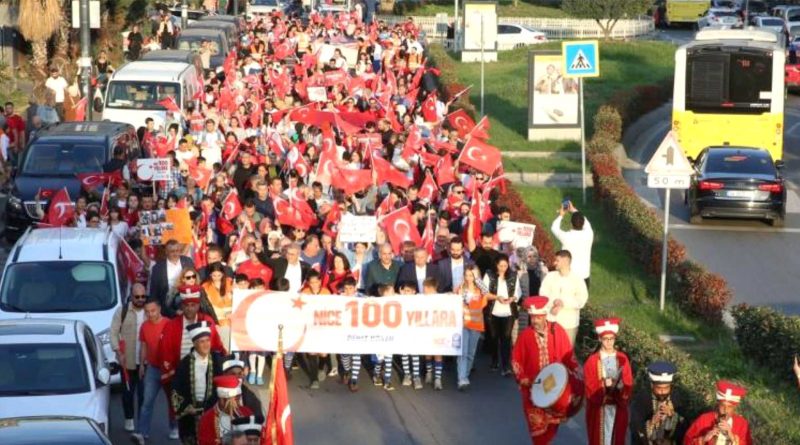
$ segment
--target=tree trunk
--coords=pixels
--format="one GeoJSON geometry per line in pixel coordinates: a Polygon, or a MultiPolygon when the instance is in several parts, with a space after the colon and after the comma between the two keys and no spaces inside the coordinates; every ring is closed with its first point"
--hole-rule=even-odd
{"type": "Polygon", "coordinates": [[[54,56],[61,58],[68,58],[71,25],[71,10],[69,5],[65,1],[65,4],[62,8],[62,19],[55,36],[55,47],[54,56]]]}
{"type": "Polygon", "coordinates": [[[48,63],[47,40],[37,40],[31,42],[32,55],[31,64],[34,77],[37,82],[42,82],[48,75],[48,63]]]}

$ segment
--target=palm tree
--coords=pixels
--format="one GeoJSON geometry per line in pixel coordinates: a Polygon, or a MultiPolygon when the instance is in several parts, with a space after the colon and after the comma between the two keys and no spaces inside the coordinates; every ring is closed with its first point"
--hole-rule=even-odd
{"type": "Polygon", "coordinates": [[[62,17],[61,0],[20,0],[19,17],[19,28],[22,35],[31,43],[32,53],[32,59],[31,64],[34,70],[34,77],[41,81],[47,77],[48,53],[48,40],[58,31],[62,17]]]}

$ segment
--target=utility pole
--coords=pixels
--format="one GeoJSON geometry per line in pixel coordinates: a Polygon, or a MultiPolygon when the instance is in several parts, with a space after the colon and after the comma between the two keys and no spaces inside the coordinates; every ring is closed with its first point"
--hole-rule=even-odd
{"type": "Polygon", "coordinates": [[[484,94],[485,66],[484,43],[484,15],[481,11],[480,16],[480,30],[481,34],[480,41],[481,68],[480,73],[481,78],[480,81],[481,85],[480,100],[480,114],[482,119],[484,116],[484,94]]]}
{"type": "Polygon", "coordinates": [[[188,28],[188,0],[182,0],[181,11],[181,29],[184,30],[188,28]]]}
{"type": "Polygon", "coordinates": [[[92,104],[93,100],[91,88],[91,67],[90,44],[91,37],[90,20],[89,0],[80,0],[79,5],[80,34],[81,50],[80,66],[81,68],[81,78],[83,86],[83,91],[87,102],[86,104],[87,112],[84,114],[89,121],[93,120],[93,108],[92,104]]]}
{"type": "Polygon", "coordinates": [[[233,0],[233,15],[235,16],[239,14],[239,4],[238,0],[233,0]]]}

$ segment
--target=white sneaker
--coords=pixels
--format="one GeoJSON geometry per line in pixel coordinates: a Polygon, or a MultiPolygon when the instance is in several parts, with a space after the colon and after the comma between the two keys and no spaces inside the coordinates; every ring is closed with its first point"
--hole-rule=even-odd
{"type": "Polygon", "coordinates": [[[143,436],[139,433],[135,433],[131,435],[131,438],[132,442],[138,445],[145,445],[145,440],[143,436]]]}
{"type": "Polygon", "coordinates": [[[173,427],[175,428],[171,428],[169,435],[169,439],[174,440],[178,440],[179,438],[179,433],[177,427],[173,427]]]}
{"type": "Polygon", "coordinates": [[[125,419],[124,424],[124,429],[126,432],[130,432],[134,431],[135,428],[133,419],[125,419]]]}

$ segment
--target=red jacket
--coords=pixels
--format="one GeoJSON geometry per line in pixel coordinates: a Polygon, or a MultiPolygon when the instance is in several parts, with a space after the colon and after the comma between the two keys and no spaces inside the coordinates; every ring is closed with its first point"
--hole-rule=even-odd
{"type": "Polygon", "coordinates": [[[616,405],[612,438],[612,445],[624,445],[628,429],[629,403],[633,387],[632,369],[627,355],[618,351],[616,355],[622,386],[606,392],[600,368],[601,364],[599,351],[590,355],[584,365],[584,372],[586,395],[586,416],[588,439],[589,445],[599,445],[603,443],[603,437],[604,413],[603,406],[607,404],[616,405]]]}
{"type": "MultiPolygon", "coordinates": [[[[218,417],[219,413],[217,407],[215,406],[205,411],[201,417],[198,426],[198,431],[197,435],[198,445],[221,445],[221,435],[218,423],[218,417]]],[[[254,414],[247,406],[241,406],[238,410],[237,417],[247,417],[254,414]]]]}
{"type": "MultiPolygon", "coordinates": [[[[715,438],[708,442],[703,442],[703,438],[718,422],[717,413],[712,411],[703,414],[695,420],[685,435],[683,445],[713,445],[717,442],[715,438]]],[[[753,443],[748,422],[744,417],[735,414],[732,416],[733,422],[731,429],[732,435],[738,438],[738,445],[752,445],[753,443]]]]}
{"type": "MultiPolygon", "coordinates": [[[[168,380],[172,378],[181,359],[181,352],[182,336],[185,331],[184,322],[185,318],[181,315],[170,320],[164,327],[162,333],[159,354],[161,364],[160,369],[162,373],[161,380],[168,380]]],[[[224,355],[228,353],[223,345],[215,324],[210,316],[199,312],[197,316],[197,322],[206,321],[211,327],[211,350],[224,355]]]]}

